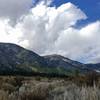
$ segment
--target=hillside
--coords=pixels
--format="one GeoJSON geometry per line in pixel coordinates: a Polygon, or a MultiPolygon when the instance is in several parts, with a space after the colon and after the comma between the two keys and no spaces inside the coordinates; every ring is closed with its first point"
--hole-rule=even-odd
{"type": "MultiPolygon", "coordinates": [[[[25,75],[33,73],[49,73],[54,74],[52,73],[58,74],[62,74],[67,75],[75,73],[75,71],[79,71],[80,73],[84,73],[89,71],[94,70],[96,65],[92,65],[91,69],[89,66],[91,65],[86,65],[69,59],[59,55],[54,55],[40,56],[37,54],[29,50],[26,50],[26,49],[14,44],[8,43],[0,43],[0,74],[20,74],[25,75]]],[[[98,67],[99,69],[99,64],[98,67]]]]}

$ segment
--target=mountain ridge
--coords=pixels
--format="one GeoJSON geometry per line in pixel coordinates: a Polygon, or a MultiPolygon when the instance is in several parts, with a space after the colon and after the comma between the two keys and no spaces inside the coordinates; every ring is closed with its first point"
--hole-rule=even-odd
{"type": "Polygon", "coordinates": [[[99,66],[98,64],[93,65],[89,64],[84,64],[77,61],[74,61],[60,55],[56,55],[56,54],[51,55],[41,56],[34,52],[30,50],[28,50],[22,47],[12,43],[0,43],[0,74],[14,73],[18,74],[19,73],[32,73],[36,72],[43,73],[50,73],[65,74],[67,74],[65,75],[70,74],[77,70],[78,70],[82,73],[89,72],[87,71],[94,70],[100,70],[99,66]],[[90,67],[91,66],[93,67],[90,67]]]}

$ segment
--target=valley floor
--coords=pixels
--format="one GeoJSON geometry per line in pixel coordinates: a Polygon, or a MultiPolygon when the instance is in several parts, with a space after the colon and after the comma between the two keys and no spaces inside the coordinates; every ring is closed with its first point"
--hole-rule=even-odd
{"type": "Polygon", "coordinates": [[[73,77],[67,78],[55,78],[39,77],[40,76],[35,77],[31,77],[13,76],[0,76],[0,100],[100,100],[100,91],[99,80],[98,83],[94,82],[94,84],[90,84],[91,82],[91,80],[86,81],[84,77],[80,77],[72,78],[73,77]]]}

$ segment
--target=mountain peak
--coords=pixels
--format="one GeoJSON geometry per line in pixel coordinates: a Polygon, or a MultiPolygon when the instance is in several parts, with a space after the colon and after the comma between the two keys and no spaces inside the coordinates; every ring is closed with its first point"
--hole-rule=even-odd
{"type": "MultiPolygon", "coordinates": [[[[20,71],[20,73],[27,72],[31,72],[33,73],[34,71],[37,72],[50,73],[48,72],[53,73],[51,72],[56,73],[60,73],[64,74],[68,73],[69,69],[71,71],[77,69],[78,69],[82,72],[86,71],[89,65],[86,65],[76,61],[74,61],[63,56],[55,54],[51,55],[44,56],[40,56],[32,51],[26,49],[15,44],[9,43],[0,43],[0,74],[3,73],[17,73],[17,75],[20,71]]],[[[99,66],[98,64],[97,68],[99,66]]]]}
{"type": "Polygon", "coordinates": [[[48,55],[44,56],[44,58],[48,58],[52,60],[64,60],[69,61],[71,60],[63,56],[56,54],[51,54],[53,55],[48,55]]]}
{"type": "Polygon", "coordinates": [[[54,60],[57,61],[62,61],[68,63],[73,63],[82,64],[82,63],[72,60],[61,55],[55,54],[51,55],[47,55],[43,57],[52,61],[54,60]]]}

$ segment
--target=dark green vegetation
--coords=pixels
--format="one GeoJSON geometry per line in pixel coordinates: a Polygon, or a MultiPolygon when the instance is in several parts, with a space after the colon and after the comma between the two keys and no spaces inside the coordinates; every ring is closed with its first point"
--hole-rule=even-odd
{"type": "Polygon", "coordinates": [[[87,64],[87,65],[80,63],[76,61],[74,61],[59,55],[52,55],[44,56],[40,56],[37,54],[31,51],[25,49],[17,45],[8,43],[0,43],[0,74],[3,75],[22,75],[26,76],[39,74],[48,74],[52,75],[51,74],[59,75],[63,76],[61,75],[73,75],[78,73],[80,74],[84,74],[90,71],[97,70],[99,70],[99,66],[100,64],[97,64],[93,65],[93,63],[91,68],[90,66],[92,65],[87,64]]]}

